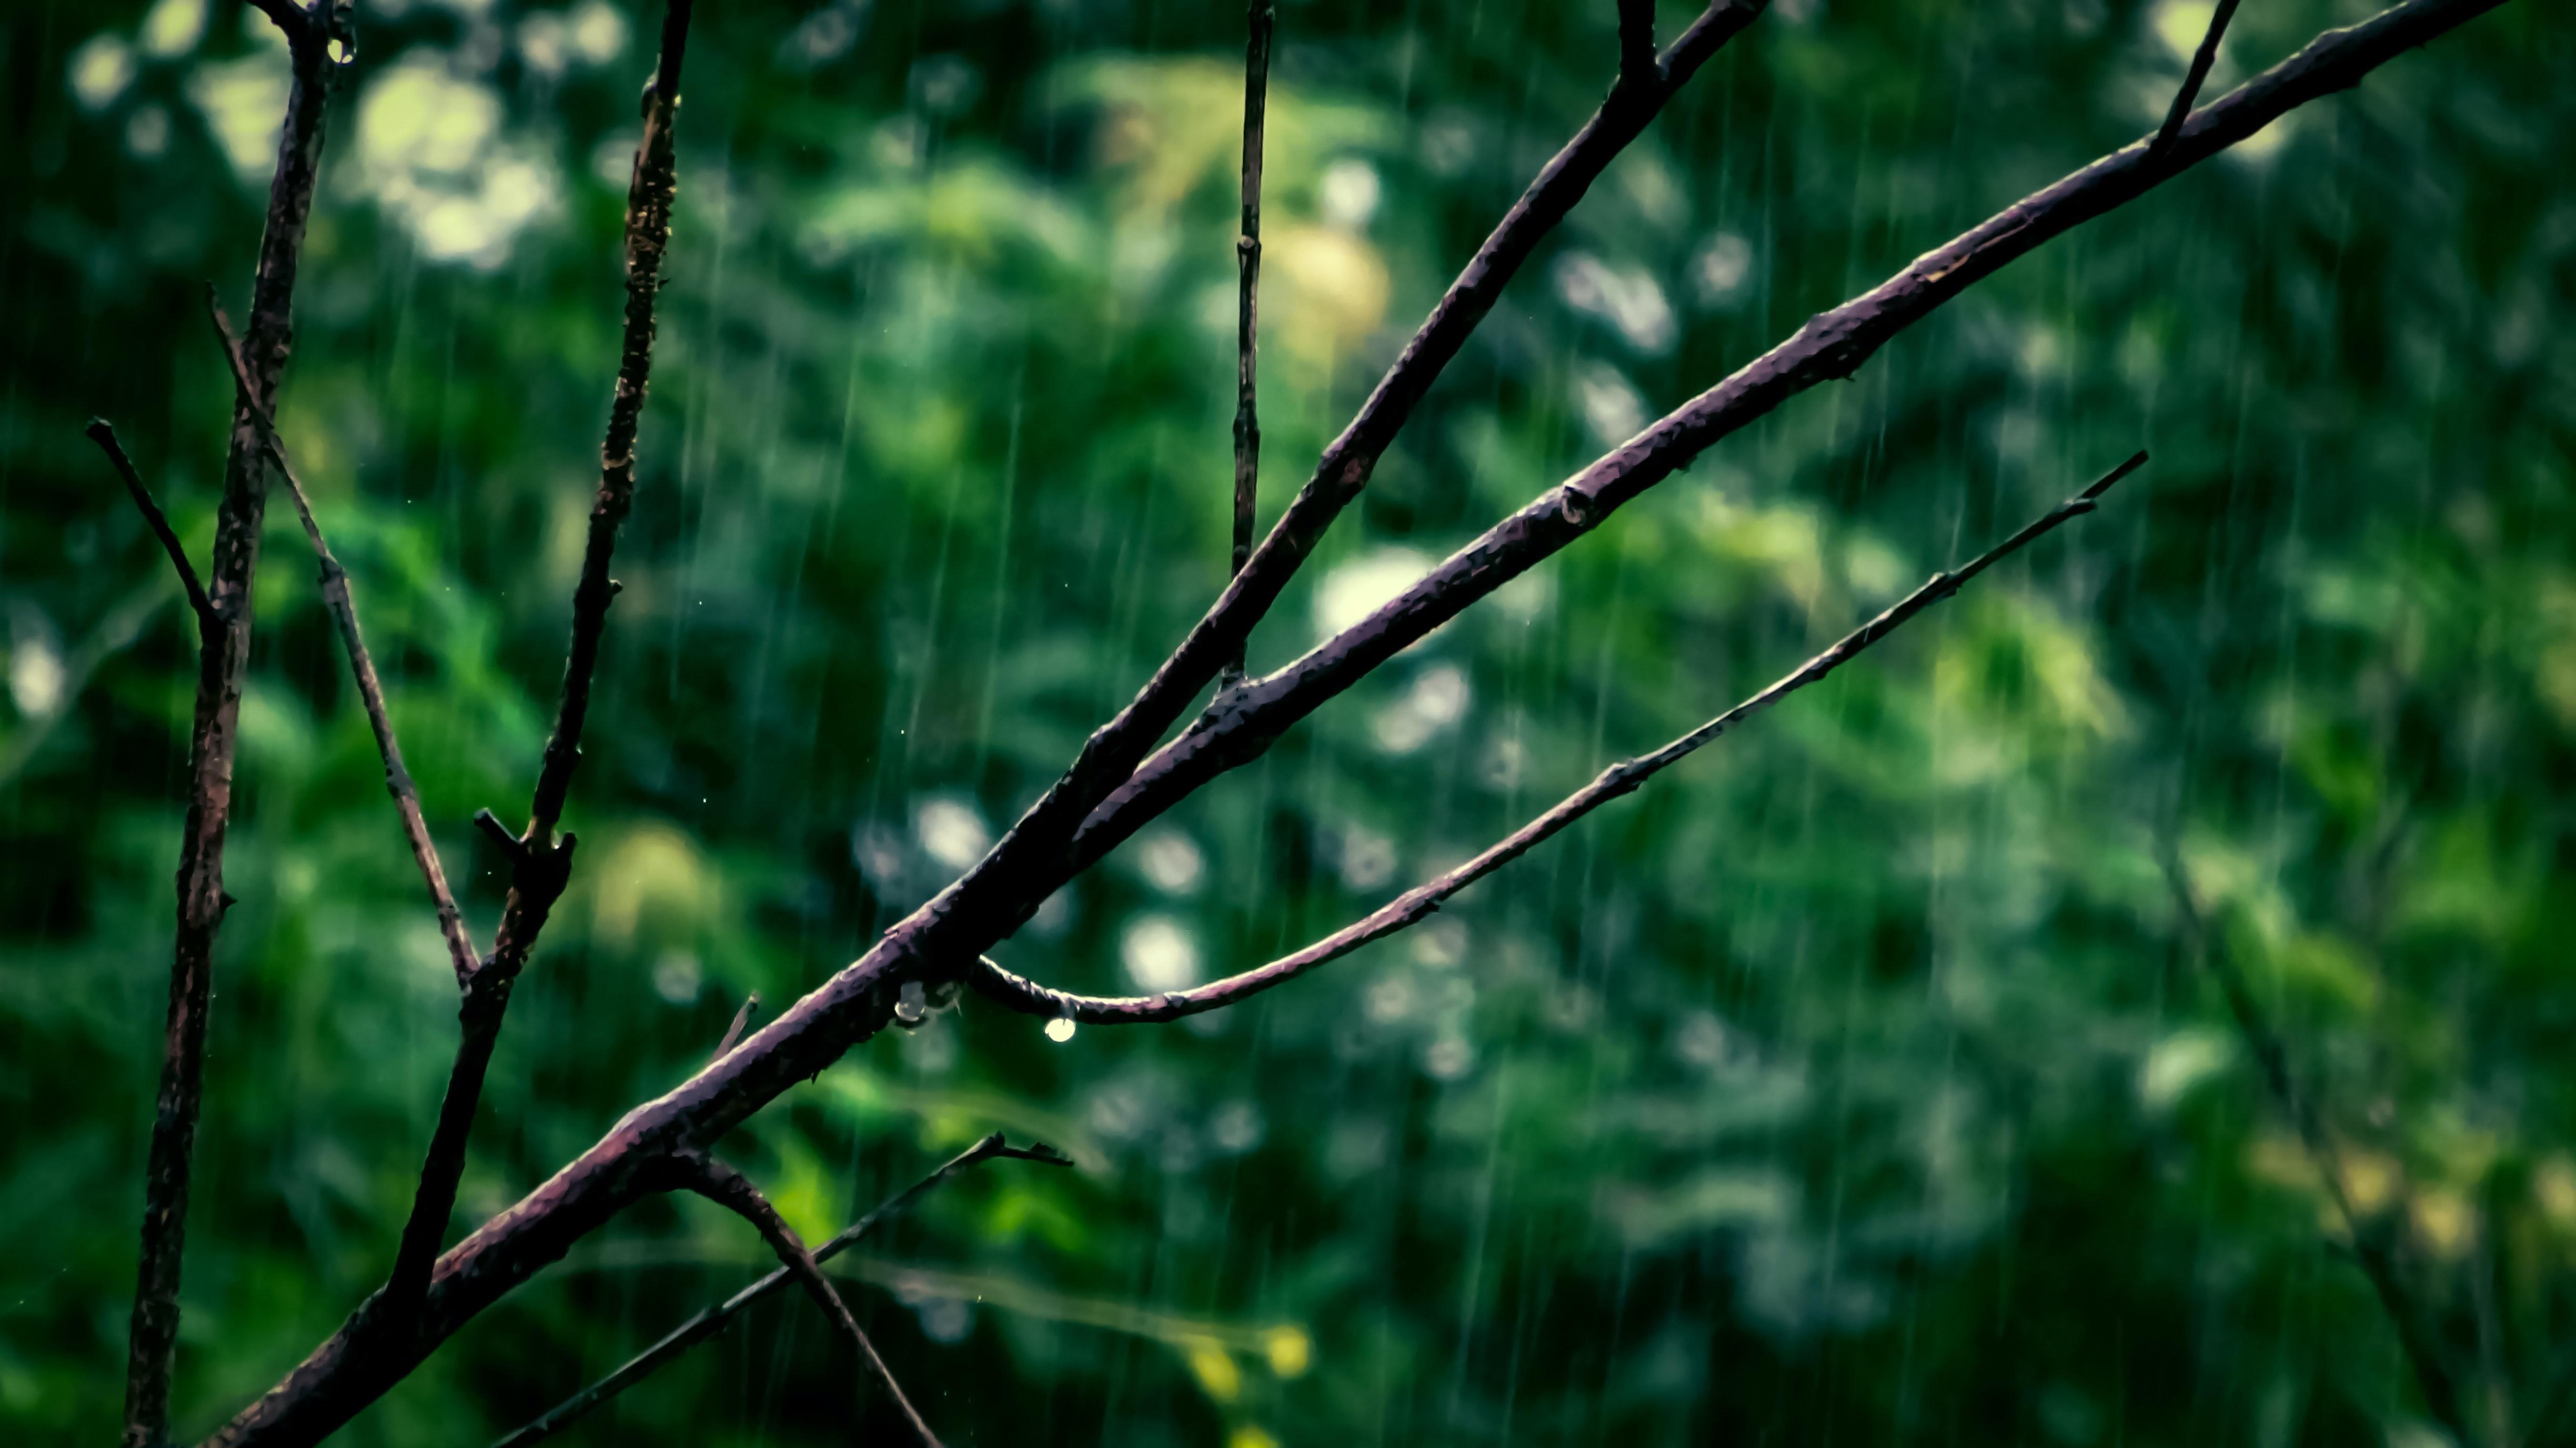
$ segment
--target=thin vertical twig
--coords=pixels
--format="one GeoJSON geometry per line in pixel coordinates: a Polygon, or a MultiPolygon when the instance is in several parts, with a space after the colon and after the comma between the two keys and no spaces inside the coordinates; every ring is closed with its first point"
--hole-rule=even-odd
{"type": "Polygon", "coordinates": [[[264,510],[265,455],[247,413],[273,395],[291,347],[293,291],[318,174],[337,0],[318,0],[311,12],[280,0],[257,5],[285,32],[290,51],[290,83],[252,291],[249,392],[235,407],[201,622],[199,669],[191,733],[188,801],[176,887],[176,929],[165,1026],[164,1058],[147,1161],[136,1292],[131,1316],[123,1441],[127,1448],[152,1448],[165,1438],[180,1313],[179,1299],[194,1141],[202,1100],[202,1075],[214,942],[232,898],[224,887],[223,857],[230,812],[239,706],[251,643],[253,586],[264,510]]]}
{"type": "Polygon", "coordinates": [[[676,184],[674,127],[693,0],[667,0],[655,75],[643,97],[644,124],[631,175],[625,231],[626,295],[621,353],[579,581],[575,589],[571,638],[557,716],[544,751],[527,829],[509,847],[513,878],[492,950],[464,988],[457,1053],[385,1296],[391,1319],[404,1322],[416,1315],[453,1206],[476,1108],[516,978],[567,881],[577,836],[555,833],[574,772],[607,612],[619,587],[608,574],[618,530],[631,509],[635,477],[635,445],[649,381],[662,264],[668,249],[676,184]]]}
{"type": "MultiPolygon", "coordinates": [[[[550,1437],[701,1342],[718,1334],[743,1312],[781,1290],[790,1282],[790,1269],[781,1266],[717,1304],[705,1308],[621,1366],[572,1395],[562,1403],[495,1443],[492,1448],[526,1448],[550,1437]]],[[[1010,1147],[1002,1133],[993,1133],[874,1209],[821,1245],[812,1255],[817,1265],[831,1260],[946,1181],[984,1161],[1006,1158],[1062,1167],[1072,1166],[1071,1160],[1042,1143],[1026,1148],[1010,1147]]]]}
{"type": "Polygon", "coordinates": [[[2239,4],[2239,0],[2219,0],[2203,38],[2191,59],[2186,75],[2150,148],[2152,154],[2168,148],[2179,134],[2211,69],[2223,35],[2239,4]]]}
{"type": "Polygon", "coordinates": [[[346,573],[320,530],[307,493],[294,473],[269,412],[252,398],[246,364],[220,306],[209,289],[209,317],[242,399],[283,482],[317,559],[320,590],[333,617],[380,754],[387,789],[396,804],[406,838],[430,894],[460,989],[467,985],[480,964],[426,823],[417,788],[403,761],[378,674],[363,639],[346,573]]]}
{"type": "Polygon", "coordinates": [[[1624,86],[1651,85],[1655,79],[1654,0],[1618,0],[1619,83],[1624,86]]]}
{"type": "Polygon", "coordinates": [[[2210,927],[2193,893],[2177,852],[2168,845],[2163,863],[2178,915],[2193,946],[2215,980],[2278,1108],[2289,1118],[2345,1229],[2351,1250],[2396,1331],[2400,1347],[2421,1386],[2428,1409],[2459,1445],[2474,1445],[2458,1390],[2426,1321],[2403,1281],[2386,1230],[2352,1202],[2341,1157],[2311,1096],[2299,1089],[2285,1049],[2233,955],[2210,927]]]}
{"type": "MultiPolygon", "coordinates": [[[[1234,507],[1229,573],[1238,575],[1248,562],[1254,545],[1260,439],[1256,400],[1257,305],[1261,258],[1260,233],[1268,77],[1275,15],[1273,0],[1249,0],[1240,183],[1240,218],[1237,242],[1239,285],[1237,392],[1238,404],[1232,430],[1234,449],[1234,507]]],[[[1219,673],[1220,688],[1240,679],[1244,671],[1244,648],[1240,642],[1233,657],[1219,673]]]]}
{"type": "Polygon", "coordinates": [[[679,1185],[727,1208],[754,1225],[782,1263],[783,1268],[810,1297],[869,1366],[926,1448],[941,1448],[939,1439],[909,1400],[882,1357],[796,1233],[752,1183],[732,1168],[701,1155],[683,1154],[673,1159],[679,1185]]]}

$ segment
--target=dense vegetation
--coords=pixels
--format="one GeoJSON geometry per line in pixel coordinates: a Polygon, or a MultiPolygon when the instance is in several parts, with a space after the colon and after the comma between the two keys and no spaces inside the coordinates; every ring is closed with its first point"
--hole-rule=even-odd
{"type": "MultiPolygon", "coordinates": [[[[728,1148],[811,1238],[992,1129],[1071,1152],[1071,1172],[987,1164],[845,1260],[852,1299],[948,1441],[2283,1444],[2415,1440],[2432,1431],[2396,1336],[2177,909],[2169,850],[2343,1151],[2482,1437],[2522,1442],[2576,1356],[2576,40],[2549,6],[2516,4],[2013,267],[1902,339],[1848,384],[1800,398],[1306,724],[1125,848],[997,954],[1011,968],[1071,988],[1124,991],[1253,964],[1333,927],[1524,820],[1606,761],[1660,743],[2144,445],[2156,459],[2097,515],[2070,525],[1918,626],[1518,865],[1431,925],[1260,1002],[1181,1025],[1050,1039],[1029,1019],[977,1005],[856,1052],[728,1148]]],[[[709,5],[689,73],[673,280],[587,760],[567,820],[585,839],[572,890],[520,986],[458,1212],[459,1231],[703,1062],[746,991],[783,1003],[968,864],[1177,639],[1226,568],[1241,10],[1146,0],[709,5]]],[[[207,276],[238,297],[258,235],[285,60],[263,20],[226,0],[29,0],[0,17],[0,1419],[62,1442],[112,1433],[159,1048],[194,639],[177,584],[80,426],[119,426],[185,538],[203,547],[232,389],[197,302],[207,276]]],[[[280,425],[347,566],[466,910],[488,933],[503,863],[466,823],[524,795],[559,677],[567,598],[616,354],[618,229],[652,17],[609,1],[371,0],[333,120],[280,425]]],[[[1285,661],[1616,440],[1983,216],[2154,126],[2210,8],[2189,0],[1785,0],[1706,70],[1614,168],[1517,284],[1252,646],[1255,667],[1285,661]]],[[[209,1427],[272,1382],[385,1274],[453,1047],[454,989],[291,513],[272,509],[187,1269],[180,1422],[209,1427]]],[[[1270,104],[1264,519],[1527,177],[1598,101],[1616,61],[1612,6],[1285,3],[1270,104]]],[[[635,1210],[475,1324],[353,1427],[355,1443],[473,1443],[504,1432],[767,1264],[739,1222],[692,1201],[635,1210]]],[[[587,1422],[583,1442],[841,1442],[853,1376],[807,1304],[785,1299],[587,1422]]],[[[2228,31],[2213,91],[2363,9],[2265,0],[2228,31]]]]}

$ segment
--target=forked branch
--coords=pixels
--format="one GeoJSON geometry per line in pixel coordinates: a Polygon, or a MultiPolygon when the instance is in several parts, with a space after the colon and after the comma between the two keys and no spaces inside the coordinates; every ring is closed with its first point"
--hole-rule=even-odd
{"type": "Polygon", "coordinates": [[[2151,146],[2152,150],[2161,151],[2171,146],[2188,116],[2212,66],[2224,33],[2240,0],[2219,0],[2204,35],[2191,60],[2185,77],[2151,146]]]}
{"type": "MultiPolygon", "coordinates": [[[[240,702],[251,642],[252,594],[265,502],[265,456],[246,408],[235,408],[200,620],[199,666],[190,739],[189,785],[176,887],[176,927],[165,1026],[164,1058],[146,1167],[136,1292],[131,1316],[123,1441],[129,1448],[153,1448],[166,1437],[194,1139],[202,1099],[202,1067],[215,939],[230,901],[223,875],[240,702]]],[[[286,362],[292,335],[292,297],[318,172],[330,63],[316,17],[282,0],[263,0],[259,7],[286,30],[289,42],[289,88],[251,293],[248,397],[263,406],[273,394],[286,362]]]]}
{"type": "Polygon", "coordinates": [[[913,1406],[876,1349],[793,1229],[749,1180],[728,1166],[696,1153],[683,1153],[672,1158],[676,1184],[730,1209],[755,1226],[783,1264],[782,1268],[832,1321],[837,1330],[869,1366],[927,1448],[940,1448],[940,1441],[913,1406]]]}
{"type": "Polygon", "coordinates": [[[223,624],[213,608],[182,543],[162,509],[157,504],[115,434],[113,426],[103,419],[93,419],[84,431],[104,453],[123,482],[140,515],[165,552],[182,585],[191,613],[198,625],[202,641],[221,632],[223,624]]]}
{"type": "MultiPolygon", "coordinates": [[[[717,1304],[701,1310],[637,1356],[495,1444],[493,1448],[526,1448],[551,1436],[700,1343],[720,1333],[743,1312],[788,1286],[791,1271],[783,1265],[717,1304]]],[[[1030,1148],[1013,1148],[999,1132],[989,1135],[829,1239],[812,1253],[816,1265],[828,1262],[948,1180],[985,1161],[1006,1158],[1067,1167],[1072,1161],[1042,1142],[1030,1148]]]]}
{"type": "Polygon", "coordinates": [[[1471,860],[1405,893],[1371,914],[1310,946],[1257,968],[1189,989],[1150,996],[1110,998],[1078,996],[1048,988],[981,958],[967,980],[980,994],[1018,1011],[1084,1023],[1121,1024],[1169,1021],[1238,1003],[1429,918],[1450,897],[1526,853],[1594,810],[1627,794],[1752,716],[1822,678],[2012,553],[2068,521],[2095,510],[2103,493],[2148,460],[2141,450],[2091,485],[1955,571],[1942,573],[1770,686],[1653,752],[1610,765],[1588,784],[1471,860]]]}

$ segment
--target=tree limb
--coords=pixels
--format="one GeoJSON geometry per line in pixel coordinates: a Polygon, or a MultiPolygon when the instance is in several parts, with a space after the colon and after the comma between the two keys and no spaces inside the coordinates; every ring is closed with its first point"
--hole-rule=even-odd
{"type": "Polygon", "coordinates": [[[221,632],[223,626],[170,522],[153,498],[115,434],[113,426],[102,418],[94,418],[84,431],[107,456],[153,535],[163,548],[177,574],[203,641],[221,632]]]}
{"type": "Polygon", "coordinates": [[[2190,113],[2194,102],[2212,66],[2223,35],[2240,0],[2218,0],[2205,34],[2189,64],[2186,75],[2151,146],[2151,150],[2160,152],[2170,147],[2190,113]]]}
{"type": "Polygon", "coordinates": [[[2178,915],[2194,948],[2220,988],[2239,1031],[2257,1060],[2264,1083],[2280,1111],[2290,1119],[2347,1232],[2352,1251],[2396,1331],[2400,1345],[2423,1391],[2428,1409],[2462,1448],[2475,1444],[2456,1388],[2431,1328],[2403,1282],[2386,1227],[2361,1212],[2351,1199],[2341,1158],[2310,1096],[2299,1090],[2284,1047],[2230,950],[2208,924],[2194,897],[2178,856],[2168,847],[2163,863],[2178,915]]]}
{"type": "MultiPolygon", "coordinates": [[[[1260,223],[1267,85],[1275,10],[1272,0],[1249,0],[1240,186],[1237,411],[1233,426],[1235,481],[1230,573],[1240,574],[1250,557],[1254,541],[1260,437],[1256,401],[1257,300],[1261,258],[1260,223]]],[[[1245,670],[1242,645],[1219,673],[1222,684],[1239,680],[1245,670]]]]}
{"type": "MultiPolygon", "coordinates": [[[[252,626],[251,597],[264,510],[265,458],[244,406],[235,407],[200,629],[199,670],[191,732],[188,804],[176,885],[176,930],[165,1026],[165,1053],[147,1162],[136,1293],[131,1317],[123,1442],[127,1448],[151,1448],[165,1438],[180,1309],[178,1304],[194,1140],[202,1095],[202,1071],[214,941],[231,898],[223,886],[223,855],[230,810],[240,694],[247,669],[252,626]]],[[[318,171],[328,87],[328,60],[316,23],[283,0],[268,0],[260,7],[288,31],[291,79],[253,284],[250,318],[251,403],[265,404],[274,392],[290,350],[292,298],[318,171]]]]}
{"type": "Polygon", "coordinates": [[[284,482],[318,562],[320,590],[332,614],[379,751],[388,790],[396,804],[410,848],[429,891],[460,989],[466,986],[480,965],[424,818],[418,792],[402,758],[377,672],[362,636],[346,574],[318,526],[308,495],[293,471],[270,414],[252,397],[247,366],[221,308],[210,288],[208,298],[209,317],[234,379],[242,408],[254,419],[264,446],[284,482]]]}
{"type": "MultiPolygon", "coordinates": [[[[787,1286],[791,1273],[783,1265],[717,1304],[705,1308],[626,1363],[580,1391],[535,1420],[497,1441],[493,1448],[524,1448],[546,1439],[698,1344],[720,1333],[741,1313],[787,1286]]],[[[989,1159],[1010,1158],[1068,1167],[1072,1161],[1042,1143],[1030,1148],[1012,1148],[997,1131],[857,1220],[816,1249],[812,1258],[817,1265],[830,1260],[949,1179],[989,1159]]]]}
{"type": "MultiPolygon", "coordinates": [[[[383,1294],[362,1303],[348,1323],[210,1441],[220,1445],[311,1444],[386,1391],[452,1332],[650,1189],[653,1167],[676,1151],[701,1149],[889,1023],[904,980],[963,976],[980,952],[1015,929],[1040,899],[1168,801],[1137,803],[1136,793],[1177,774],[1170,757],[1146,766],[1074,844],[1062,842],[1063,813],[1126,770],[1108,770],[1176,716],[1162,709],[1212,677],[1336,509],[1365,479],[1369,443],[1425,377],[1402,362],[1328,456],[1360,465],[1313,479],[1180,650],[983,863],[734,1050],[657,1099],[637,1106],[580,1157],[441,1256],[419,1305],[417,1329],[391,1344],[373,1329],[383,1294]]],[[[1828,375],[1845,375],[1898,330],[2051,236],[2119,205],[2305,102],[2353,85],[2373,68],[2505,2],[2501,0],[2409,0],[2358,25],[2324,34],[2291,59],[2194,114],[2171,151],[2150,161],[2142,141],[2098,162],[1920,261],[1882,289],[1812,321],[1797,337],[1580,476],[1541,501],[1441,567],[1426,583],[1328,648],[1359,673],[1595,524],[1608,508],[1666,476],[1711,442],[1828,375]]],[[[1345,682],[1307,677],[1304,662],[1222,698],[1210,718],[1238,731],[1253,700],[1286,697],[1307,710],[1345,682]]],[[[1709,12],[1663,55],[1667,83],[1690,66],[1749,15],[1732,6],[1709,12]]],[[[1442,305],[1480,311],[1491,302],[1483,252],[1442,305]]],[[[1457,347],[1439,311],[1413,347],[1457,347]]],[[[1562,152],[1532,192],[1541,193],[1574,162],[1562,152]]],[[[1201,725],[1174,746],[1207,753],[1201,725]]],[[[1528,238],[1487,246],[1525,257],[1528,238]]]]}
{"type": "Polygon", "coordinates": [[[635,470],[635,442],[649,379],[661,266],[668,247],[676,180],[673,135],[692,0],[667,0],[656,73],[644,99],[645,122],[631,176],[625,233],[626,297],[621,355],[580,578],[575,591],[571,639],[558,713],[543,755],[528,828],[514,843],[512,882],[490,957],[467,981],[459,1012],[460,1040],[387,1291],[397,1319],[416,1314],[454,1203],[474,1116],[514,983],[568,878],[577,836],[554,836],[575,767],[606,615],[618,587],[607,575],[619,527],[631,509],[635,470]]]}
{"type": "Polygon", "coordinates": [[[926,1448],[940,1448],[940,1440],[918,1413],[847,1306],[794,1231],[750,1181],[732,1168],[697,1153],[683,1153],[672,1158],[677,1184],[733,1211],[755,1226],[783,1264],[781,1270],[793,1278],[871,1368],[926,1448]]]}
{"type": "Polygon", "coordinates": [[[2094,483],[1956,571],[1942,573],[1770,686],[1653,752],[1610,765],[1592,781],[1475,858],[1413,889],[1336,933],[1268,964],[1189,989],[1144,997],[1085,997],[1047,988],[982,957],[966,979],[977,992],[1016,1011],[1092,1024],[1127,1024],[1169,1021],[1238,1003],[1431,917],[1446,900],[1537,846],[1599,807],[1636,790],[1649,779],[1778,701],[1825,676],[2013,552],[2068,521],[2097,509],[2099,496],[2148,460],[2141,450],[2094,483]]]}

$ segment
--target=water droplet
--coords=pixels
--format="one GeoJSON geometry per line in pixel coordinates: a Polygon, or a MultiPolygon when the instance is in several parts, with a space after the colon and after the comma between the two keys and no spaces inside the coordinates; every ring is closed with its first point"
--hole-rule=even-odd
{"type": "Polygon", "coordinates": [[[1069,1040],[1075,1035],[1076,1023],[1071,1016],[1059,1016],[1049,1021],[1045,1027],[1045,1033],[1051,1040],[1061,1043],[1069,1040]]]}

